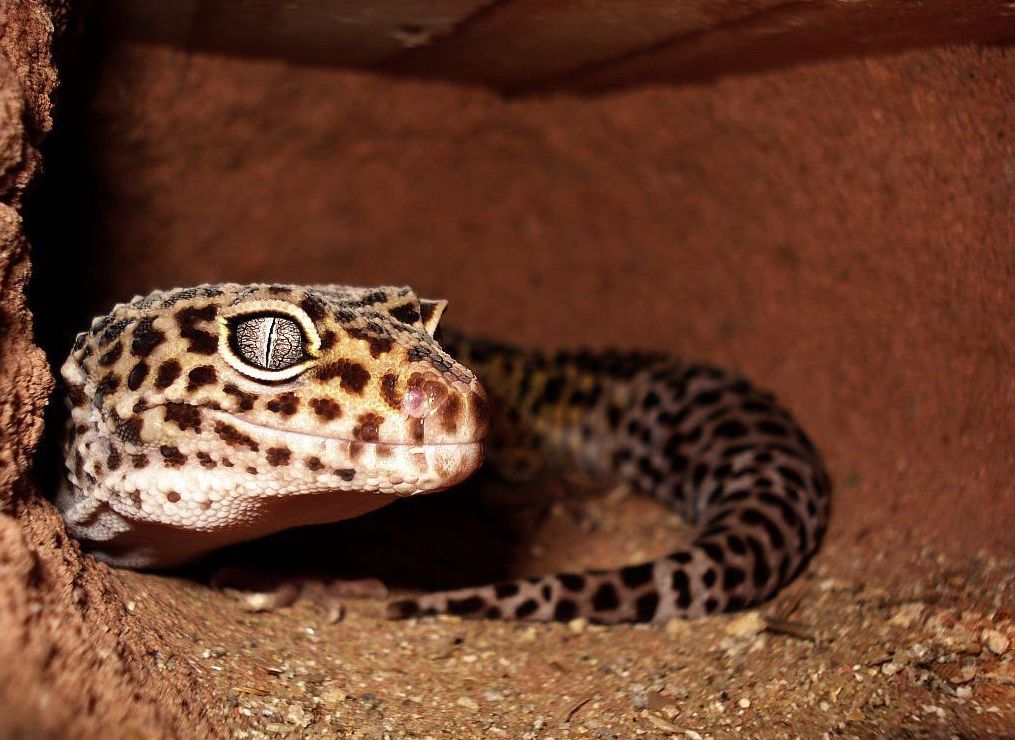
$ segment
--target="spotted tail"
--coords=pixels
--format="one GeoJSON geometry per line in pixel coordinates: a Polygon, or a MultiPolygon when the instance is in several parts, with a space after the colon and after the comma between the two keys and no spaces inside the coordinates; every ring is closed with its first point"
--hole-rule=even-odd
{"type": "Polygon", "coordinates": [[[830,482],[816,449],[791,416],[770,396],[743,380],[710,367],[688,364],[658,354],[560,353],[550,357],[487,342],[470,342],[454,337],[444,345],[483,380],[494,404],[494,431],[487,449],[491,462],[505,472],[516,474],[546,463],[566,464],[596,475],[619,478],[668,506],[697,526],[690,544],[656,560],[616,569],[557,574],[422,595],[389,603],[389,617],[442,613],[479,618],[568,620],[582,616],[595,623],[656,622],[739,609],[769,598],[794,577],[819,544],[828,518],[830,482]]]}

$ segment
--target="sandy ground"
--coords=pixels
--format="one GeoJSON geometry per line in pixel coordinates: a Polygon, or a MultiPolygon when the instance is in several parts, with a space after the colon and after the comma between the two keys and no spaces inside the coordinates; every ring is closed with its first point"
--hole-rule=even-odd
{"type": "MultiPolygon", "coordinates": [[[[746,737],[1010,737],[1015,724],[1015,624],[1010,608],[1015,591],[1012,559],[942,557],[929,547],[909,553],[904,564],[911,577],[899,578],[897,560],[885,568],[888,543],[848,541],[834,535],[804,576],[760,611],[663,627],[517,624],[444,618],[387,622],[377,599],[341,599],[342,609],[310,599],[270,613],[250,613],[250,595],[215,592],[200,580],[117,573],[123,605],[144,628],[160,634],[160,648],[149,656],[151,670],[181,678],[195,687],[195,709],[234,737],[503,737],[507,738],[746,737]]],[[[508,541],[517,557],[509,572],[539,572],[563,564],[606,565],[664,551],[682,529],[651,504],[616,491],[603,495],[566,485],[525,491],[544,503],[505,535],[503,516],[493,525],[487,515],[499,512],[519,493],[489,480],[465,490],[370,517],[364,523],[278,537],[222,559],[289,576],[323,570],[331,575],[361,575],[355,567],[318,568],[302,565],[330,549],[338,562],[356,562],[346,554],[390,547],[375,531],[382,528],[402,546],[393,563],[418,558],[417,549],[442,551],[425,541],[441,530],[447,507],[465,508],[455,525],[480,529],[474,540],[508,541]],[[299,549],[313,543],[314,558],[299,549]]],[[[420,579],[440,586],[440,567],[420,579]]],[[[446,585],[459,571],[444,565],[446,585]]]]}

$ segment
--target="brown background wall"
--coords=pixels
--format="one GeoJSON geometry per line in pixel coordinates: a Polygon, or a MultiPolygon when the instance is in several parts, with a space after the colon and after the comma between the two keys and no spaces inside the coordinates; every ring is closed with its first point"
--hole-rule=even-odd
{"type": "Polygon", "coordinates": [[[704,86],[632,88],[595,97],[559,96],[508,99],[475,89],[126,45],[105,61],[90,116],[89,145],[97,210],[95,272],[76,312],[78,324],[110,303],[153,288],[227,279],[411,284],[424,293],[452,299],[451,321],[474,332],[541,346],[575,345],[660,348],[737,367],[787,400],[826,451],[839,486],[833,532],[848,538],[869,532],[964,551],[1013,549],[1013,262],[1010,238],[1012,119],[1011,53],[1005,48],[955,48],[876,59],[830,62],[704,86]]]}

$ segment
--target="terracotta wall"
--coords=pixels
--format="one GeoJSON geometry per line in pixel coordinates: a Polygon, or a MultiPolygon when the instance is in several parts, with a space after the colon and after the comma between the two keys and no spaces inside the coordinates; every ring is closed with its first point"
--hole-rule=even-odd
{"type": "Polygon", "coordinates": [[[1011,552],[1013,492],[1011,169],[1012,52],[1005,48],[951,48],[873,59],[830,62],[700,86],[632,88],[596,97],[565,96],[506,98],[478,89],[128,45],[104,59],[87,116],[94,213],[89,225],[92,275],[72,314],[80,327],[89,313],[141,290],[220,279],[404,283],[452,301],[450,320],[472,331],[541,346],[570,344],[656,347],[735,366],[784,397],[827,451],[839,487],[833,533],[850,537],[865,533],[967,551],[1011,552]]]}

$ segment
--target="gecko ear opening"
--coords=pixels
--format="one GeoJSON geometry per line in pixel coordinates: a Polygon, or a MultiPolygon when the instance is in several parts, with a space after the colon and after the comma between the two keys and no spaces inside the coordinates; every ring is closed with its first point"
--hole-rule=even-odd
{"type": "Polygon", "coordinates": [[[433,300],[420,298],[419,301],[421,322],[427,334],[433,337],[440,321],[448,305],[448,300],[433,300]]]}

